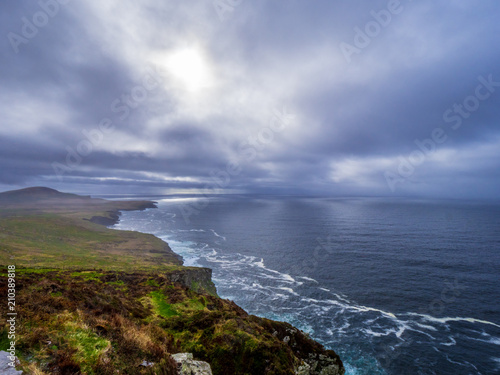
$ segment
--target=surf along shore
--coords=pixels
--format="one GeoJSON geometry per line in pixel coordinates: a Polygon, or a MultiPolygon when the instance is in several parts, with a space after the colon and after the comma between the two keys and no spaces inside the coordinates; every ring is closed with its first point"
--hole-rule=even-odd
{"type": "Polygon", "coordinates": [[[49,188],[37,187],[0,193],[0,295],[8,296],[10,274],[15,274],[15,334],[13,340],[7,320],[9,309],[6,296],[0,303],[0,351],[8,350],[14,342],[18,370],[28,374],[178,374],[180,370],[171,355],[178,353],[192,353],[195,359],[207,362],[213,374],[344,374],[343,362],[333,350],[327,350],[292,325],[249,315],[233,302],[218,297],[208,268],[184,267],[180,257],[171,250],[168,244],[153,235],[130,231],[119,231],[105,227],[118,222],[120,211],[156,208],[152,201],[112,201],[64,193],[49,188]]]}

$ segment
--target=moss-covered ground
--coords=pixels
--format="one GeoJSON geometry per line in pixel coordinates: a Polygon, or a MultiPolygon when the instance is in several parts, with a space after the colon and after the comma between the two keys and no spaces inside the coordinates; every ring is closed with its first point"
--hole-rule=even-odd
{"type": "MultiPolygon", "coordinates": [[[[16,349],[22,368],[29,373],[40,374],[175,374],[175,367],[168,354],[191,351],[198,359],[209,361],[215,374],[291,374],[298,361],[297,354],[324,350],[316,343],[286,323],[276,322],[249,315],[232,302],[210,295],[197,293],[186,287],[170,282],[167,276],[155,272],[75,271],[47,269],[20,269],[17,273],[18,294],[16,307],[19,319],[16,349]],[[292,336],[292,341],[286,344],[282,339],[286,335],[292,336]],[[141,366],[148,361],[152,366],[141,366]]],[[[7,292],[6,269],[0,269],[0,292],[7,292]]],[[[6,327],[0,331],[0,350],[6,350],[8,344],[6,327]]],[[[6,313],[5,305],[0,305],[2,316],[6,313]]]]}

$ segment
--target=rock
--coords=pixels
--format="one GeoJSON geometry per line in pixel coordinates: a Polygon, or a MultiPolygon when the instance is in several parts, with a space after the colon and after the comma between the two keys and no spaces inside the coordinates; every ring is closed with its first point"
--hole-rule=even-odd
{"type": "Polygon", "coordinates": [[[193,354],[191,353],[178,353],[171,356],[174,360],[175,362],[180,363],[184,362],[188,360],[193,360],[193,354]]]}
{"type": "Polygon", "coordinates": [[[212,280],[212,271],[210,268],[199,267],[195,268],[186,268],[182,270],[169,272],[167,276],[170,282],[178,283],[199,293],[207,293],[216,296],[216,290],[215,285],[212,280]]]}
{"type": "Polygon", "coordinates": [[[342,375],[345,373],[345,369],[343,367],[336,359],[326,355],[310,353],[308,359],[305,359],[303,363],[296,369],[295,374],[298,375],[342,375]]]}
{"type": "Polygon", "coordinates": [[[18,371],[13,367],[8,364],[12,361],[9,359],[10,353],[4,351],[0,351],[0,374],[5,375],[22,375],[23,373],[22,371],[18,371]]]}
{"type": "Polygon", "coordinates": [[[286,344],[290,341],[290,337],[289,336],[285,336],[283,339],[283,342],[286,344]]]}
{"type": "Polygon", "coordinates": [[[179,353],[172,355],[172,359],[177,363],[178,367],[178,371],[179,375],[212,375],[211,366],[206,362],[193,360],[193,353],[179,353]]]}
{"type": "Polygon", "coordinates": [[[309,364],[305,363],[303,365],[299,366],[299,367],[296,371],[296,375],[310,375],[311,373],[311,368],[309,364]]]}

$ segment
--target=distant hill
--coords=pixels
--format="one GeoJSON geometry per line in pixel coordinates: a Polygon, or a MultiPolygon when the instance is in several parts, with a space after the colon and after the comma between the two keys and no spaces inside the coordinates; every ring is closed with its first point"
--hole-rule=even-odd
{"type": "Polygon", "coordinates": [[[118,200],[114,201],[68,193],[64,193],[47,187],[31,187],[27,188],[0,193],[0,217],[13,214],[18,211],[37,213],[54,213],[74,216],[100,224],[107,226],[115,224],[119,220],[120,211],[137,210],[143,210],[147,208],[156,208],[155,202],[143,200],[134,201],[132,200],[118,200]]]}
{"type": "Polygon", "coordinates": [[[49,188],[45,187],[31,187],[23,189],[9,191],[0,193],[0,202],[9,203],[23,203],[43,200],[52,199],[90,199],[90,196],[80,196],[75,194],[65,193],[60,192],[54,189],[49,188]]]}

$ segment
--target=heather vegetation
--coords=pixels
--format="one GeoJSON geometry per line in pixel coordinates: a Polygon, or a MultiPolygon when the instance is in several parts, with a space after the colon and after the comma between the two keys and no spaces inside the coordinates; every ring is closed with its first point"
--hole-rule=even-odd
{"type": "MultiPolygon", "coordinates": [[[[291,374],[293,368],[299,364],[298,353],[323,352],[322,348],[290,325],[251,316],[232,302],[209,294],[196,293],[186,286],[171,282],[166,273],[95,271],[74,272],[65,270],[41,269],[24,269],[19,271],[18,282],[22,287],[18,295],[18,313],[22,320],[17,347],[22,366],[33,373],[62,374],[175,374],[175,367],[168,354],[180,352],[191,352],[198,358],[210,363],[215,374],[291,374]],[[285,336],[292,337],[292,342],[283,342],[285,336]]],[[[4,329],[0,335],[5,346],[7,333],[4,329]]],[[[2,281],[1,288],[7,287],[2,281]]]]}

